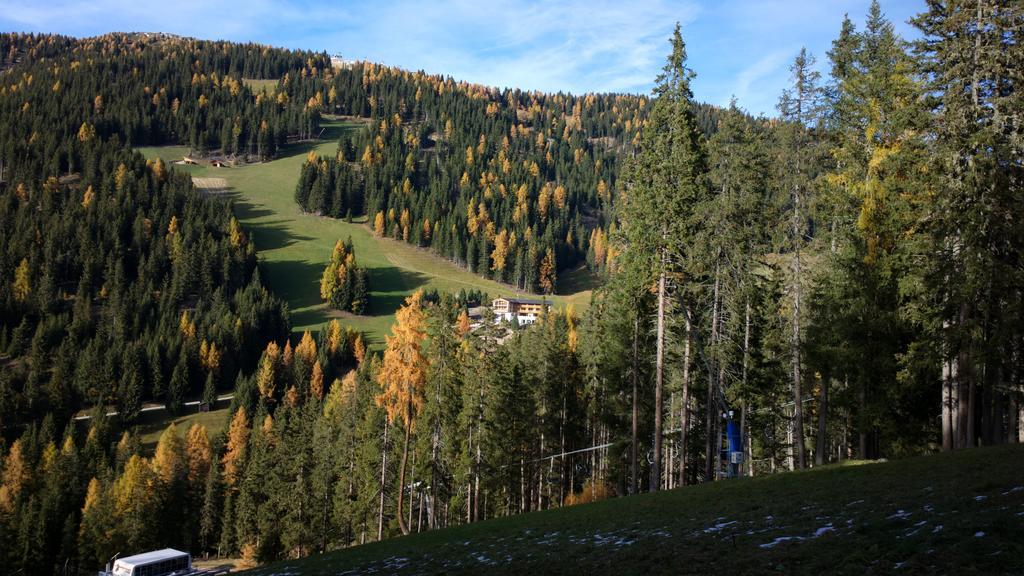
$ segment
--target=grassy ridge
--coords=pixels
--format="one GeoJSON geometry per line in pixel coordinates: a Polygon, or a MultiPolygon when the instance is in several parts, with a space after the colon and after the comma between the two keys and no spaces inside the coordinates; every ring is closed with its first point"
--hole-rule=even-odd
{"type": "Polygon", "coordinates": [[[495,520],[399,538],[261,568],[247,573],[256,576],[372,573],[383,574],[521,573],[534,574],[760,574],[764,573],[839,574],[1022,574],[1024,565],[1024,445],[977,449],[885,463],[833,466],[808,471],[704,485],[495,520]]]}
{"type": "MultiPolygon", "coordinates": [[[[310,149],[327,156],[336,153],[336,142],[342,131],[358,129],[358,124],[325,120],[323,141],[289,145],[275,161],[238,168],[213,168],[202,166],[174,166],[198,177],[218,177],[226,179],[232,190],[236,216],[252,234],[259,252],[264,281],[289,303],[294,331],[316,330],[337,313],[320,302],[319,279],[337,240],[352,237],[359,263],[370,272],[372,310],[365,316],[344,315],[342,322],[367,333],[370,345],[379,348],[393,321],[393,314],[406,296],[419,288],[457,292],[461,289],[479,289],[493,296],[516,294],[512,287],[481,278],[428,251],[395,240],[375,238],[364,220],[351,223],[302,213],[293,197],[301,166],[310,149]]],[[[583,271],[570,273],[565,283],[574,293],[551,298],[558,305],[573,304],[578,311],[586,306],[594,280],[583,271]]],[[[168,162],[181,159],[188,151],[185,146],[139,148],[147,158],[162,158],[168,162]]]]}

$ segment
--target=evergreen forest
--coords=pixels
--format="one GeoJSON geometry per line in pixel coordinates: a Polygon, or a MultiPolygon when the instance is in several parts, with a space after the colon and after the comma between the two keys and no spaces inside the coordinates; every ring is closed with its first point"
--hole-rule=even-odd
{"type": "Polygon", "coordinates": [[[877,0],[865,6],[863,24],[839,20],[828,53],[798,52],[772,117],[695,102],[683,28],[675,26],[652,94],[552,94],[493,88],[367,62],[333,62],[327,54],[156,34],[116,34],[84,39],[43,34],[0,33],[0,564],[10,573],[93,573],[113,555],[170,547],[256,566],[412,533],[609,498],[858,460],[888,459],[1024,441],[1024,98],[1022,91],[1024,9],[1019,2],[928,0],[912,22],[920,38],[902,39],[877,0]],[[554,295],[565,272],[585,268],[601,280],[586,308],[550,307],[529,327],[496,321],[484,294],[411,293],[398,308],[389,337],[375,350],[344,319],[379,307],[350,241],[339,240],[315,296],[339,312],[318,331],[292,335],[288,307],[262,283],[258,243],[233,215],[233,201],[200,191],[186,173],[133,151],[141,145],[183,144],[196,156],[252,163],[270,160],[286,147],[317,139],[325,116],[362,124],[341,136],[335,156],[307,156],[295,189],[282,190],[303,211],[365,224],[378,236],[408,242],[523,292],[554,295]],[[168,426],[154,446],[144,443],[136,425],[146,405],[178,415],[232,393],[223,431],[168,426]]]}

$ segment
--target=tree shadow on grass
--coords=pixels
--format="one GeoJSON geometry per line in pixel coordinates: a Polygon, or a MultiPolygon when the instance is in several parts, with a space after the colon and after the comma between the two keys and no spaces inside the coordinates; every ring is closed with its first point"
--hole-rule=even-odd
{"type": "MultiPolygon", "coordinates": [[[[319,294],[319,282],[324,269],[319,265],[297,262],[266,262],[261,264],[271,278],[269,282],[271,288],[280,295],[287,295],[292,326],[315,326],[324,324],[334,318],[339,318],[343,324],[348,324],[347,314],[341,314],[322,303],[319,294]],[[280,286],[274,282],[287,282],[280,286]]],[[[376,318],[392,316],[405,301],[408,294],[425,285],[430,278],[423,274],[394,267],[369,268],[371,294],[369,310],[363,315],[376,318]]],[[[368,335],[367,345],[377,344],[377,338],[368,335]]]]}
{"type": "Polygon", "coordinates": [[[305,308],[301,310],[290,310],[291,323],[294,330],[303,326],[308,327],[313,326],[313,328],[308,328],[314,337],[318,336],[319,329],[315,328],[317,326],[322,326],[328,322],[335,314],[327,305],[320,305],[305,308]]]}
{"type": "Polygon", "coordinates": [[[236,217],[245,221],[276,215],[275,211],[256,205],[249,201],[239,192],[233,190],[225,195],[232,201],[232,210],[236,217]]]}
{"type": "Polygon", "coordinates": [[[602,285],[602,280],[600,276],[591,271],[584,266],[581,266],[575,269],[563,272],[559,275],[557,293],[560,295],[569,295],[588,290],[592,290],[602,285]]]}
{"type": "Polygon", "coordinates": [[[343,133],[360,129],[363,125],[343,125],[335,123],[320,126],[325,130],[318,140],[308,140],[297,142],[287,144],[280,148],[275,159],[282,159],[295,156],[308,154],[308,152],[323,144],[337,141],[343,133]]]}
{"type": "Polygon", "coordinates": [[[404,302],[408,295],[428,282],[430,276],[414,271],[406,270],[393,266],[377,268],[369,268],[369,274],[371,291],[370,316],[383,316],[393,314],[404,302]]]}
{"type": "Polygon", "coordinates": [[[313,240],[315,238],[297,234],[290,230],[288,226],[289,220],[278,220],[269,222],[249,223],[244,226],[250,235],[258,251],[267,251],[289,246],[297,242],[313,240]]]}
{"type": "Polygon", "coordinates": [[[247,201],[241,193],[233,190],[223,194],[231,203],[233,213],[242,223],[243,227],[254,242],[257,250],[272,250],[285,247],[300,241],[308,241],[314,238],[297,234],[288,229],[289,220],[285,219],[270,221],[253,221],[259,219],[279,215],[275,211],[262,207],[247,201]]]}
{"type": "MultiPolygon", "coordinates": [[[[293,324],[303,324],[295,319],[295,311],[318,305],[320,301],[319,285],[323,270],[323,265],[300,261],[270,261],[262,260],[260,264],[261,278],[273,292],[287,301],[289,308],[292,312],[293,324]]],[[[262,244],[257,244],[258,248],[263,248],[262,244]]]]}

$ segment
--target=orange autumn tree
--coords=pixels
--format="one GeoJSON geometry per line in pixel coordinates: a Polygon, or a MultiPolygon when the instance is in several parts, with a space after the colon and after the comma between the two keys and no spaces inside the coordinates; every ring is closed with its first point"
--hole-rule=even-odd
{"type": "Polygon", "coordinates": [[[404,487],[411,432],[415,424],[415,420],[422,407],[428,366],[429,362],[423,351],[427,335],[424,314],[421,304],[423,291],[418,291],[406,299],[406,304],[397,311],[391,335],[386,337],[386,347],[377,379],[382,391],[376,398],[376,403],[387,411],[388,422],[394,423],[397,418],[401,418],[405,429],[402,458],[400,466],[397,514],[401,531],[407,535],[409,531],[403,517],[404,487]]]}

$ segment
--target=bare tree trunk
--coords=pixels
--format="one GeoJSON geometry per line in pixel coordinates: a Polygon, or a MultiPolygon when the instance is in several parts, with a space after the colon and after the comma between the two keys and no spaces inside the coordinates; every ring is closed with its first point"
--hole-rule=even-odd
{"type": "Polygon", "coordinates": [[[524,458],[520,456],[520,513],[526,513],[528,505],[526,490],[525,463],[524,458]]]}
{"type": "Polygon", "coordinates": [[[691,332],[692,328],[689,307],[687,306],[684,316],[686,338],[685,336],[682,382],[682,395],[680,411],[679,461],[679,484],[684,486],[688,483],[686,470],[687,440],[689,421],[689,390],[690,368],[690,350],[692,337],[691,332]]]}
{"type": "Polygon", "coordinates": [[[474,474],[474,487],[473,510],[474,521],[480,520],[480,483],[481,453],[481,443],[478,438],[476,446],[476,464],[474,474]]]}
{"type": "MultiPolygon", "coordinates": [[[[948,351],[944,351],[942,363],[942,450],[949,452],[954,448],[955,428],[956,423],[955,408],[953,403],[956,381],[955,360],[951,358],[948,351]]],[[[943,332],[948,333],[950,324],[948,321],[943,321],[943,332]]]]}
{"type": "MultiPolygon", "coordinates": [[[[543,499],[544,477],[542,466],[539,462],[537,468],[538,479],[537,480],[537,497],[535,510],[543,510],[543,499]]],[[[545,449],[545,436],[543,427],[544,425],[543,421],[544,417],[542,415],[541,422],[540,447],[539,453],[543,456],[545,449]]],[[[546,414],[546,408],[545,403],[542,399],[542,414],[546,414]]]]}
{"type": "MultiPolygon", "coordinates": [[[[713,352],[711,356],[713,360],[712,365],[708,371],[708,381],[706,435],[705,474],[705,482],[716,480],[714,473],[718,466],[714,463],[717,461],[720,444],[716,445],[716,427],[718,415],[716,382],[717,372],[714,367],[717,357],[717,352],[713,352]]],[[[711,335],[710,342],[712,347],[717,346],[718,338],[720,287],[719,268],[716,263],[715,280],[713,294],[713,302],[711,335]]]]}
{"type": "MultiPolygon", "coordinates": [[[[560,442],[560,452],[563,456],[559,458],[560,462],[559,495],[559,507],[563,506],[565,497],[566,481],[567,461],[565,456],[566,450],[565,441],[566,400],[566,396],[563,392],[562,399],[562,407],[560,413],[560,422],[559,426],[560,442]]],[[[571,490],[571,478],[570,480],[570,492],[571,490]]]]}
{"type": "MultiPolygon", "coordinates": [[[[1017,416],[1017,443],[1024,443],[1024,402],[1022,402],[1018,399],[1015,399],[1017,416]]],[[[1018,386],[1018,397],[1024,394],[1024,388],[1018,386]]]]}
{"type": "Polygon", "coordinates": [[[419,494],[419,501],[417,519],[417,523],[416,532],[418,533],[422,531],[423,523],[424,507],[424,500],[425,496],[421,491],[419,494]]]}
{"type": "Polygon", "coordinates": [[[632,411],[631,434],[631,464],[632,476],[631,480],[632,488],[631,494],[637,494],[639,490],[638,459],[638,420],[639,416],[638,397],[638,349],[639,327],[639,309],[634,322],[632,376],[632,411]]]}
{"type": "MultiPolygon", "coordinates": [[[[675,485],[675,479],[677,467],[674,466],[675,458],[678,451],[678,447],[672,438],[667,443],[666,449],[667,453],[665,461],[665,471],[663,484],[666,489],[672,489],[675,485]]],[[[673,424],[673,419],[677,416],[674,409],[677,398],[676,392],[671,392],[668,411],[669,422],[668,426],[671,432],[673,424]]]]}
{"type": "Polygon", "coordinates": [[[801,313],[801,281],[802,277],[800,247],[802,241],[799,223],[800,213],[799,207],[800,201],[799,191],[794,191],[797,207],[794,212],[794,233],[796,244],[794,259],[792,328],[791,340],[792,372],[794,403],[793,434],[794,438],[796,458],[796,466],[801,469],[806,468],[806,458],[804,442],[803,425],[802,394],[800,317],[801,313]]]}
{"type": "MultiPolygon", "coordinates": [[[[473,511],[473,476],[474,474],[472,462],[470,462],[470,470],[467,479],[466,517],[467,523],[472,523],[473,519],[472,509],[473,511]]],[[[467,449],[471,459],[472,458],[473,442],[473,428],[470,424],[468,431],[469,437],[469,441],[467,445],[467,449]]],[[[543,449],[543,435],[542,437],[542,451],[543,449]]]]}
{"type": "Polygon", "coordinates": [[[967,425],[968,447],[977,447],[976,418],[976,410],[977,404],[976,399],[977,391],[976,378],[971,377],[969,384],[967,406],[967,414],[968,416],[967,425]]]}
{"type": "MultiPolygon", "coordinates": [[[[741,380],[744,396],[746,393],[748,382],[751,321],[751,307],[748,296],[745,303],[744,334],[741,380]]],[[[747,466],[748,468],[752,466],[752,453],[744,449],[747,445],[746,439],[748,435],[746,419],[747,413],[747,404],[745,398],[741,400],[741,413],[740,436],[741,448],[744,452],[743,463],[741,464],[739,474],[742,475],[742,467],[747,466]]]]}
{"type": "Polygon", "coordinates": [[[660,486],[662,465],[662,430],[663,408],[663,382],[665,327],[666,269],[666,257],[665,250],[663,247],[660,254],[661,264],[658,285],[658,307],[656,336],[655,401],[653,455],[649,491],[656,492],[660,486]]]}
{"type": "Polygon", "coordinates": [[[818,428],[816,442],[815,464],[819,466],[824,464],[828,461],[827,432],[828,396],[831,379],[830,375],[827,374],[822,377],[819,397],[818,416],[818,428]]]}
{"type": "Polygon", "coordinates": [[[1010,424],[1008,441],[1012,443],[1024,443],[1024,403],[1020,400],[1024,393],[1024,387],[1021,382],[1020,349],[1020,340],[1018,339],[1012,353],[1011,360],[1011,375],[1010,390],[1016,392],[1011,392],[1010,397],[1009,418],[1010,424]]]}
{"type": "Polygon", "coordinates": [[[382,451],[382,458],[380,482],[380,492],[378,520],[378,533],[377,537],[378,541],[382,540],[383,532],[383,523],[386,473],[387,447],[387,442],[389,427],[389,421],[385,416],[385,424],[382,451]]]}
{"type": "MultiPolygon", "coordinates": [[[[428,529],[436,529],[437,509],[437,487],[439,483],[437,478],[438,456],[441,432],[441,422],[440,417],[435,415],[434,425],[432,427],[430,473],[430,492],[428,518],[428,529]]],[[[435,401],[437,406],[441,406],[441,384],[444,380],[447,368],[447,347],[446,340],[441,338],[440,371],[441,377],[435,388],[435,401]]]]}
{"type": "Polygon", "coordinates": [[[396,514],[400,529],[403,535],[408,535],[409,529],[404,518],[404,505],[405,480],[408,457],[408,451],[410,440],[412,424],[411,420],[412,404],[412,397],[410,393],[407,407],[402,457],[400,465],[399,480],[399,487],[396,514]]]}
{"type": "Polygon", "coordinates": [[[752,478],[755,474],[754,464],[752,450],[752,435],[747,431],[745,438],[746,452],[749,456],[747,467],[748,476],[752,478]]]}
{"type": "Polygon", "coordinates": [[[795,470],[795,455],[794,432],[794,428],[792,424],[793,413],[792,415],[792,408],[789,415],[790,422],[786,427],[787,459],[786,460],[787,469],[791,471],[795,470]]]}
{"type": "Polygon", "coordinates": [[[408,515],[408,520],[406,525],[407,531],[412,532],[412,526],[413,510],[415,502],[415,497],[412,491],[415,483],[416,454],[415,449],[413,452],[409,486],[410,486],[409,504],[408,515]]]}
{"type": "Polygon", "coordinates": [[[866,418],[866,385],[862,380],[859,384],[858,395],[858,401],[860,409],[858,428],[858,455],[860,459],[868,459],[868,444],[866,418]]]}

